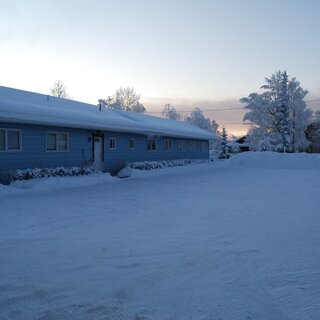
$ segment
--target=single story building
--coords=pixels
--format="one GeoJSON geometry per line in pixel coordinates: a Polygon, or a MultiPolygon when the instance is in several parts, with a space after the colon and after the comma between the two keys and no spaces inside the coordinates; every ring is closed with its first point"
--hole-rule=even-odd
{"type": "Polygon", "coordinates": [[[209,159],[209,140],[214,139],[216,135],[185,122],[172,120],[113,109],[99,108],[98,106],[36,93],[4,87],[0,87],[0,179],[17,169],[32,168],[78,167],[92,164],[96,169],[111,172],[119,170],[128,162],[154,160],[193,159],[209,159]]]}
{"type": "Polygon", "coordinates": [[[240,152],[246,152],[250,151],[249,146],[249,144],[247,140],[248,140],[248,135],[245,135],[241,137],[236,139],[235,142],[238,145],[240,152]]]}

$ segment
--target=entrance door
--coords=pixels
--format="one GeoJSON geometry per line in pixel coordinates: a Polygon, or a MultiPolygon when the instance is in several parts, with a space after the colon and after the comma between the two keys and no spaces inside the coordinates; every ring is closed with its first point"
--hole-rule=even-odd
{"type": "Polygon", "coordinates": [[[103,140],[102,137],[94,137],[94,160],[93,164],[96,169],[101,170],[102,170],[103,160],[103,149],[102,144],[103,140]]]}

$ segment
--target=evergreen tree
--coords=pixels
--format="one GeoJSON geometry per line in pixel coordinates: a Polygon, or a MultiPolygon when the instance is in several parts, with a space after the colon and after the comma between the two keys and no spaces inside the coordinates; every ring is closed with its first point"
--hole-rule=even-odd
{"type": "Polygon", "coordinates": [[[221,134],[220,133],[221,139],[220,153],[219,158],[222,159],[228,159],[230,156],[228,152],[228,135],[226,129],[223,127],[221,134]]]}

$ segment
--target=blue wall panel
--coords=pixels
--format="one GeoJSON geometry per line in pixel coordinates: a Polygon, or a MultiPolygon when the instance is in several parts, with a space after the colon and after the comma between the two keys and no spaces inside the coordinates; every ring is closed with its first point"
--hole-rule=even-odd
{"type": "Polygon", "coordinates": [[[92,157],[92,142],[87,140],[90,135],[87,130],[85,130],[66,128],[39,126],[19,124],[8,124],[0,123],[0,128],[9,129],[19,129],[22,133],[22,151],[4,152],[0,152],[0,175],[15,169],[53,167],[66,166],[64,167],[80,166],[84,165],[84,158],[82,152],[83,149],[86,158],[89,159],[92,157]],[[46,131],[61,132],[67,132],[69,135],[69,151],[53,152],[46,152],[46,131]]]}
{"type": "MultiPolygon", "coordinates": [[[[17,169],[54,167],[65,166],[63,167],[81,166],[85,165],[85,160],[90,160],[93,156],[93,141],[92,136],[94,131],[90,130],[21,124],[14,124],[0,123],[0,128],[9,129],[19,129],[22,133],[22,150],[17,152],[0,152],[0,178],[8,172],[17,169]],[[61,152],[46,152],[46,131],[61,132],[65,132],[69,134],[69,150],[61,152]]],[[[183,152],[178,149],[180,139],[172,138],[173,145],[171,151],[164,151],[164,137],[160,137],[156,138],[157,144],[157,151],[147,151],[147,145],[148,137],[144,135],[126,133],[106,132],[101,132],[104,137],[104,169],[107,171],[114,171],[123,167],[127,162],[140,161],[184,159],[208,159],[209,150],[208,147],[208,141],[203,140],[205,147],[202,151],[200,145],[201,141],[196,141],[196,151],[191,151],[191,140],[184,139],[187,146],[183,152]],[[109,138],[116,138],[116,149],[109,149],[109,138]],[[129,144],[130,139],[135,139],[135,149],[130,149],[129,144]]]]}
{"type": "Polygon", "coordinates": [[[166,160],[183,159],[208,159],[209,155],[209,148],[208,141],[196,141],[196,151],[191,151],[191,140],[182,139],[183,140],[185,141],[186,147],[184,151],[179,150],[179,141],[181,139],[160,137],[156,139],[157,143],[157,151],[147,151],[147,144],[148,138],[147,136],[122,133],[104,132],[105,138],[104,140],[105,144],[104,148],[105,152],[105,170],[117,170],[123,166],[126,162],[141,161],[166,160]],[[164,144],[165,139],[171,139],[173,143],[172,147],[172,151],[165,151],[164,144]],[[109,138],[116,138],[116,149],[109,149],[109,138]],[[129,149],[129,143],[130,139],[135,139],[136,149],[129,149]],[[200,142],[204,142],[205,148],[201,150],[200,142]]]}

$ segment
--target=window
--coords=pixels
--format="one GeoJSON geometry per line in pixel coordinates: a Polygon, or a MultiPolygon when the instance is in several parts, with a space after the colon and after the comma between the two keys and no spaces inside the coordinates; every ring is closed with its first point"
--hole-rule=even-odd
{"type": "Polygon", "coordinates": [[[5,151],[6,149],[6,142],[5,144],[6,138],[6,131],[2,129],[0,129],[0,151],[5,151]]]}
{"type": "Polygon", "coordinates": [[[129,145],[130,149],[135,149],[135,140],[134,139],[130,139],[129,141],[129,145]]]}
{"type": "Polygon", "coordinates": [[[115,149],[116,147],[116,139],[114,138],[110,138],[109,141],[109,149],[115,149]]]}
{"type": "Polygon", "coordinates": [[[201,146],[201,151],[205,151],[206,150],[206,146],[205,142],[201,142],[200,148],[201,146]]]}
{"type": "Polygon", "coordinates": [[[58,133],[57,136],[57,149],[61,151],[67,151],[68,149],[68,135],[64,133],[58,133]]]}
{"type": "Polygon", "coordinates": [[[46,147],[47,151],[57,151],[59,152],[68,151],[69,147],[69,138],[68,133],[54,132],[47,132],[47,143],[46,147]]]}
{"type": "Polygon", "coordinates": [[[179,150],[181,151],[185,151],[185,141],[183,140],[179,140],[179,150]]]}
{"type": "Polygon", "coordinates": [[[191,151],[196,151],[196,143],[197,142],[193,141],[191,143],[191,151]]]}
{"type": "Polygon", "coordinates": [[[0,152],[9,151],[21,151],[21,130],[13,129],[0,129],[0,152]]]}
{"type": "Polygon", "coordinates": [[[164,145],[165,151],[172,151],[172,140],[168,139],[165,139],[164,141],[164,145]]]}
{"type": "Polygon", "coordinates": [[[147,150],[150,151],[156,151],[156,140],[154,139],[149,139],[147,145],[147,150]]]}

